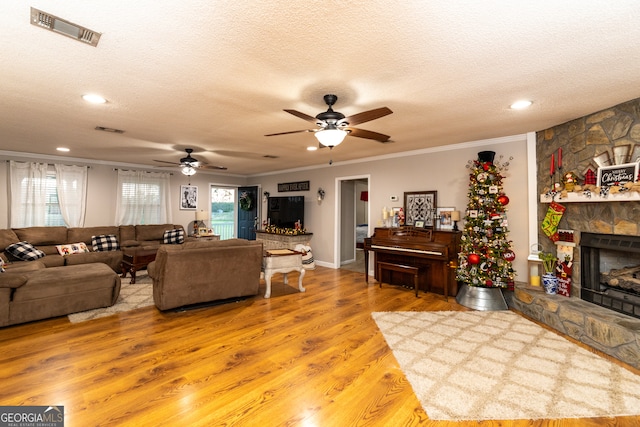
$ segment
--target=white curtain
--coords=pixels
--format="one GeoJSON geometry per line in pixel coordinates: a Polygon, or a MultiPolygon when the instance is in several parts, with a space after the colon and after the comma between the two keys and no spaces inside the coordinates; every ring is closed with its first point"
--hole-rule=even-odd
{"type": "Polygon", "coordinates": [[[34,163],[28,162],[18,162],[10,161],[10,204],[11,208],[10,221],[10,227],[14,228],[36,226],[45,226],[46,212],[46,192],[47,164],[34,163]]]}
{"type": "Polygon", "coordinates": [[[86,205],[87,172],[88,168],[85,166],[72,166],[55,164],[58,201],[60,207],[61,213],[67,227],[83,227],[85,219],[86,205]]]}
{"type": "Polygon", "coordinates": [[[116,225],[157,224],[172,223],[170,188],[170,173],[163,173],[136,171],[118,170],[118,177],[116,209],[116,225]]]}

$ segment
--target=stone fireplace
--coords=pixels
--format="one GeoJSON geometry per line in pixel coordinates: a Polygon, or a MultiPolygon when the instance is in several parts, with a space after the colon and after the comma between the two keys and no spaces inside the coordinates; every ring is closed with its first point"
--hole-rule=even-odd
{"type": "Polygon", "coordinates": [[[580,297],[584,300],[640,319],[640,237],[636,236],[615,235],[592,233],[582,233],[580,243],[581,273],[581,288],[580,297]]]}
{"type": "MultiPolygon", "coordinates": [[[[574,250],[571,296],[548,295],[540,288],[518,282],[510,303],[511,307],[571,337],[635,367],[640,369],[640,293],[635,289],[627,289],[635,280],[633,268],[640,265],[640,194],[636,193],[632,197],[622,198],[617,194],[598,197],[573,197],[557,193],[553,200],[566,208],[558,225],[559,229],[574,230],[579,244],[574,250]],[[623,285],[611,286],[611,271],[616,275],[623,275],[623,285]]],[[[561,182],[561,173],[575,172],[581,185],[586,171],[598,172],[594,158],[608,157],[613,160],[621,147],[629,147],[629,152],[636,153],[640,144],[640,98],[610,108],[536,133],[536,159],[537,195],[543,195],[550,190],[552,181],[561,182]],[[550,157],[561,148],[563,155],[563,168],[554,177],[550,176],[550,157]]],[[[556,245],[539,228],[549,208],[549,200],[539,196],[537,208],[538,242],[545,252],[556,252],[556,245]]],[[[625,159],[630,163],[637,159],[625,159]]]]}

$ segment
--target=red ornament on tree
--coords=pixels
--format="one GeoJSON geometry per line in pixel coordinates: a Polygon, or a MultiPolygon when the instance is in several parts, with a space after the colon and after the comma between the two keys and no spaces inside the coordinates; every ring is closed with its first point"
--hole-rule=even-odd
{"type": "Polygon", "coordinates": [[[468,255],[468,262],[471,264],[478,264],[480,261],[480,256],[474,253],[468,255]]]}
{"type": "Polygon", "coordinates": [[[515,253],[511,250],[508,250],[504,252],[503,257],[506,261],[510,261],[510,262],[514,261],[516,257],[515,253]]]}
{"type": "Polygon", "coordinates": [[[509,199],[507,196],[503,194],[504,195],[500,195],[497,199],[498,202],[504,206],[508,205],[509,201],[509,199]]]}

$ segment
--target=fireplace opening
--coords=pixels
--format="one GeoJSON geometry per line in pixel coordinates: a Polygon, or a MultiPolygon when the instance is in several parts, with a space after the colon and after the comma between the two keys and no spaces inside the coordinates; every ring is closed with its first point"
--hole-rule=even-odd
{"type": "Polygon", "coordinates": [[[640,319],[640,236],[616,235],[589,233],[582,233],[580,242],[581,284],[581,299],[640,319]]]}

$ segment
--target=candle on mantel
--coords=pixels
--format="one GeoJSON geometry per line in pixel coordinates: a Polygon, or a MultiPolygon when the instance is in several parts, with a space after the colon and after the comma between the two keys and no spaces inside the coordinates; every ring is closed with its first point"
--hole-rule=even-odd
{"type": "Polygon", "coordinates": [[[562,148],[559,148],[558,151],[558,169],[562,169],[562,148]]]}
{"type": "Polygon", "coordinates": [[[556,154],[552,153],[551,158],[550,171],[550,175],[552,175],[553,176],[555,172],[555,155],[556,154]]]}

